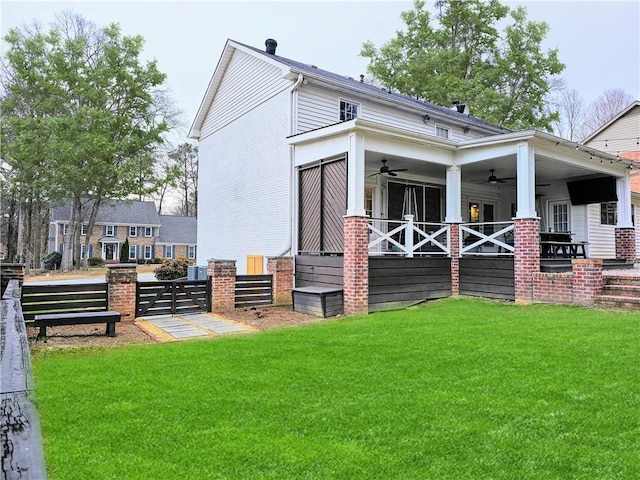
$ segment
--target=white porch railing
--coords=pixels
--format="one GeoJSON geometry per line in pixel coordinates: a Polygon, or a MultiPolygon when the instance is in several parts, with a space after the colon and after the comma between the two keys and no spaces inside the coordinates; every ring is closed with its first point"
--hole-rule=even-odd
{"type": "Polygon", "coordinates": [[[449,255],[450,231],[448,224],[421,222],[414,222],[413,215],[405,215],[405,221],[380,219],[371,219],[369,223],[370,239],[368,247],[370,255],[396,255],[410,257],[417,255],[449,255]]]}
{"type": "Polygon", "coordinates": [[[514,239],[514,225],[512,221],[506,222],[497,222],[469,223],[460,225],[460,252],[462,256],[467,255],[492,256],[513,256],[515,251],[513,239],[514,239]]]}

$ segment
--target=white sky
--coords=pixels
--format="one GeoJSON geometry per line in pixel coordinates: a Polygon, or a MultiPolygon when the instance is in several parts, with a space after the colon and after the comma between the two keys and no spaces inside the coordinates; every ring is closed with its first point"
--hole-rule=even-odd
{"type": "MultiPolygon", "coordinates": [[[[1,1],[0,19],[2,36],[10,28],[24,25],[35,19],[47,26],[53,21],[55,13],[69,8],[101,26],[117,21],[126,35],[140,34],[146,39],[144,57],[157,59],[160,70],[168,75],[167,83],[179,108],[183,110],[186,129],[191,125],[227,38],[260,48],[264,47],[265,38],[275,38],[278,42],[277,54],[337,73],[357,78],[366,71],[367,60],[358,56],[361,44],[369,39],[378,47],[392,38],[404,25],[400,19],[400,12],[411,9],[412,2],[390,1],[283,1],[279,2],[159,1],[73,1],[69,2],[45,1],[1,1]]],[[[640,1],[502,1],[506,4],[527,6],[529,20],[545,21],[551,26],[544,48],[558,48],[561,61],[567,65],[562,75],[568,86],[577,90],[588,104],[609,88],[621,88],[640,100],[640,1]]]]}

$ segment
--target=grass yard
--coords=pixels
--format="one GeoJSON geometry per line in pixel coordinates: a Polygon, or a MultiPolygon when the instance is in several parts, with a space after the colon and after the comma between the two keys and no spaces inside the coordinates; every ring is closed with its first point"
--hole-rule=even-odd
{"type": "Polygon", "coordinates": [[[640,314],[555,306],[526,306],[453,298],[404,311],[373,314],[365,318],[348,318],[295,328],[211,340],[106,349],[40,352],[33,358],[38,402],[45,442],[45,452],[50,479],[503,479],[640,479],[640,314]]]}

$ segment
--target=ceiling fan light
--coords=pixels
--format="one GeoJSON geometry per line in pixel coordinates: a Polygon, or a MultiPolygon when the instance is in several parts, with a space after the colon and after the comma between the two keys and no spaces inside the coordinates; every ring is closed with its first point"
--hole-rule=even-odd
{"type": "Polygon", "coordinates": [[[488,182],[490,184],[498,184],[497,179],[493,178],[490,178],[488,182]]]}

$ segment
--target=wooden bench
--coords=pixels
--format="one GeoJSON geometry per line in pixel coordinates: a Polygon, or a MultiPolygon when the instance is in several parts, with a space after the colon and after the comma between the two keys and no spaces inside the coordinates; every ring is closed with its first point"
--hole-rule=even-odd
{"type": "Polygon", "coordinates": [[[343,301],[343,289],[336,287],[309,286],[305,287],[297,287],[292,290],[293,311],[322,317],[324,318],[341,314],[344,312],[343,301]]]}
{"type": "Polygon", "coordinates": [[[121,321],[121,314],[117,312],[108,310],[107,283],[101,283],[78,284],[24,285],[22,291],[22,307],[23,315],[27,325],[39,327],[38,339],[46,336],[46,328],[50,326],[77,325],[99,323],[106,323],[106,335],[115,337],[115,323],[121,321]]]}
{"type": "Polygon", "coordinates": [[[91,311],[89,312],[71,312],[47,314],[36,314],[31,324],[32,325],[39,328],[38,338],[46,337],[46,327],[51,326],[78,325],[83,324],[106,323],[106,336],[115,337],[115,324],[121,320],[121,314],[114,311],[91,311]]]}

